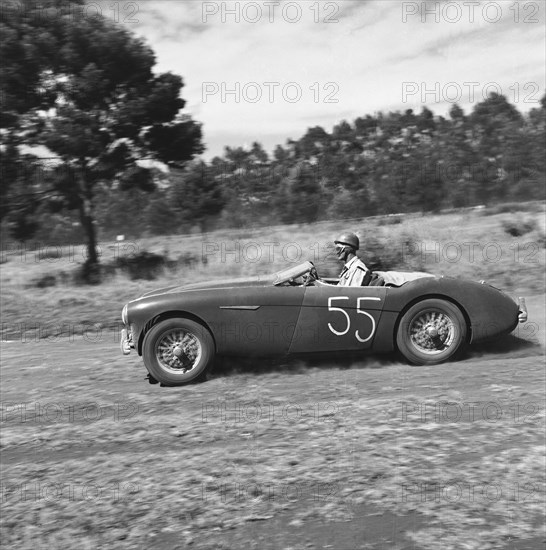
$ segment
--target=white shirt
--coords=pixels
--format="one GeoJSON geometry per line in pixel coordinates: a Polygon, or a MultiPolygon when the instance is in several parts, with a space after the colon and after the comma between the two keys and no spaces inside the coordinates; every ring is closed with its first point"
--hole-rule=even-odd
{"type": "Polygon", "coordinates": [[[346,263],[340,275],[338,286],[362,286],[365,275],[368,270],[365,264],[356,256],[346,263]]]}

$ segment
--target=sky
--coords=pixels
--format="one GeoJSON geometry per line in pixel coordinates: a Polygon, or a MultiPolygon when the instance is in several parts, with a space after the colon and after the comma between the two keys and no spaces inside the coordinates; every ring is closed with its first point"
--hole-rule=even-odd
{"type": "Polygon", "coordinates": [[[212,2],[197,0],[139,0],[102,3],[102,14],[118,21],[147,41],[157,55],[157,71],[170,71],[182,75],[185,85],[181,93],[187,103],[184,111],[203,124],[206,160],[222,154],[225,146],[249,146],[256,140],[271,152],[277,144],[301,137],[309,127],[321,126],[329,132],[335,124],[378,112],[412,109],[418,113],[425,105],[435,113],[445,115],[456,101],[467,113],[490,91],[501,92],[523,112],[537,106],[546,89],[546,45],[545,18],[546,4],[542,1],[474,1],[408,2],[397,0],[342,0],[334,2],[309,0],[247,1],[212,2]]]}

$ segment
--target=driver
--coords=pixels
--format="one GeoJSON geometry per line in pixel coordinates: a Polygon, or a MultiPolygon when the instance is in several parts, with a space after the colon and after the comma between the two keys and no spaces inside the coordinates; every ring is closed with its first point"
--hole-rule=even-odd
{"type": "Polygon", "coordinates": [[[362,286],[366,278],[369,278],[369,271],[366,265],[356,256],[356,252],[359,248],[359,240],[356,234],[349,232],[344,232],[334,241],[337,258],[345,263],[344,267],[340,274],[338,286],[362,286]]]}

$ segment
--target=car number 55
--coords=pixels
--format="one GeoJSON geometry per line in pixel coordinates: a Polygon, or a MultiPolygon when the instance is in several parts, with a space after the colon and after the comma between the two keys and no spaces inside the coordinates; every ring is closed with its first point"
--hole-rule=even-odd
{"type": "MultiPolygon", "coordinates": [[[[345,301],[350,299],[348,296],[328,297],[328,311],[337,312],[345,317],[344,325],[338,325],[338,331],[329,321],[328,326],[333,334],[337,336],[343,336],[349,333],[351,326],[351,318],[348,312],[342,307],[334,306],[333,301],[345,301]]],[[[378,297],[359,297],[357,300],[357,314],[361,314],[367,316],[371,321],[371,328],[368,335],[362,336],[357,328],[354,333],[355,337],[359,342],[364,343],[370,340],[374,335],[376,328],[376,322],[372,315],[366,311],[362,310],[361,303],[366,300],[371,301],[379,301],[382,299],[378,297]]]]}

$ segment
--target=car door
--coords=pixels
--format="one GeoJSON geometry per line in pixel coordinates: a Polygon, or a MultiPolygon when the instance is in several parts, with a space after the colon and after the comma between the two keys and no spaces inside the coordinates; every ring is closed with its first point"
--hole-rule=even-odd
{"type": "Polygon", "coordinates": [[[270,287],[224,289],[215,296],[214,291],[209,293],[210,303],[207,310],[201,309],[204,318],[208,320],[208,324],[214,336],[218,353],[226,354],[274,355],[287,353],[296,327],[305,293],[305,287],[275,287],[270,287]]]}
{"type": "Polygon", "coordinates": [[[372,346],[388,289],[387,287],[342,287],[335,285],[320,285],[306,287],[302,306],[290,348],[289,353],[353,350],[364,350],[372,346]]]}

